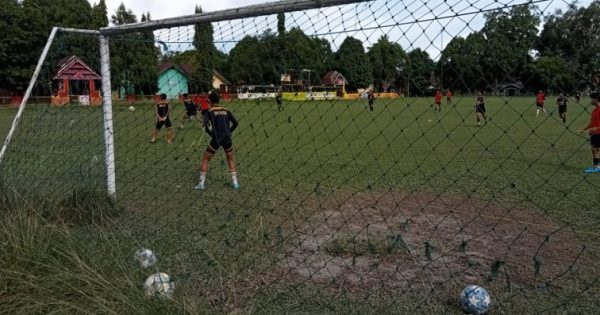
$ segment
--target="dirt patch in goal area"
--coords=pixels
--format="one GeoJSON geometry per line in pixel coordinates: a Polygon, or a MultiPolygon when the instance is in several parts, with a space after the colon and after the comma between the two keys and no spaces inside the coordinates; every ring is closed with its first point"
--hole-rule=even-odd
{"type": "Polygon", "coordinates": [[[287,276],[286,281],[306,282],[346,292],[380,289],[393,290],[398,294],[403,291],[457,289],[472,284],[538,288],[547,286],[585,290],[586,282],[600,275],[590,248],[597,248],[600,241],[597,235],[583,235],[551,220],[538,211],[522,206],[480,201],[468,198],[439,196],[423,193],[394,193],[364,193],[330,197],[326,200],[311,200],[306,208],[318,209],[311,214],[299,215],[291,223],[290,243],[280,260],[280,267],[287,276]]]}

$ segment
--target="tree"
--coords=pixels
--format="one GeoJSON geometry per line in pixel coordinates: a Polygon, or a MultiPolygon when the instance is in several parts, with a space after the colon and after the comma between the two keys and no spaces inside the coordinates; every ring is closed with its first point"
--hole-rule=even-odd
{"type": "Polygon", "coordinates": [[[574,74],[565,61],[560,57],[551,57],[543,56],[529,64],[525,69],[524,74],[529,79],[525,82],[529,90],[546,90],[550,89],[554,90],[558,90],[562,92],[569,92],[574,90],[574,74]]]}
{"type": "Polygon", "coordinates": [[[348,89],[354,91],[360,88],[367,88],[372,82],[372,73],[370,67],[369,59],[364,49],[362,41],[352,37],[346,37],[335,54],[334,67],[344,75],[348,82],[348,89]]]}
{"type": "Polygon", "coordinates": [[[509,11],[492,11],[486,15],[486,22],[484,27],[481,32],[485,38],[486,47],[483,54],[482,67],[485,71],[485,78],[488,84],[495,86],[498,82],[513,81],[521,76],[520,74],[524,68],[532,59],[530,53],[534,47],[538,32],[539,16],[533,13],[530,5],[519,5],[514,7],[509,11]]]}
{"type": "Polygon", "coordinates": [[[431,84],[430,79],[431,74],[435,71],[436,65],[427,52],[418,48],[408,53],[408,63],[401,72],[405,74],[408,84],[408,88],[406,88],[408,96],[413,95],[421,96],[426,95],[428,89],[431,84]]]}
{"type": "Polygon", "coordinates": [[[285,22],[285,14],[282,12],[277,14],[277,22],[278,20],[277,26],[278,34],[280,37],[284,36],[286,31],[285,22]]]}
{"type": "Polygon", "coordinates": [[[258,39],[252,36],[247,36],[240,40],[230,52],[229,57],[230,70],[229,74],[231,79],[236,83],[251,84],[265,84],[262,78],[261,63],[261,56],[256,52],[260,52],[261,45],[258,39]]]}
{"type": "MultiPolygon", "coordinates": [[[[215,63],[216,49],[214,45],[213,34],[213,29],[211,23],[199,23],[195,25],[195,31],[193,40],[193,44],[195,48],[195,60],[193,64],[193,72],[191,76],[190,85],[195,92],[208,92],[212,87],[213,72],[215,68],[215,63]]],[[[202,8],[196,5],[195,14],[202,13],[202,8]]]]}
{"type": "Polygon", "coordinates": [[[435,69],[440,69],[443,73],[444,86],[452,87],[454,89],[469,93],[484,89],[487,84],[484,78],[485,74],[483,68],[484,61],[483,60],[486,48],[486,43],[483,34],[479,32],[475,32],[470,34],[467,38],[457,37],[451,40],[442,53],[439,64],[435,69]]]}
{"type": "Polygon", "coordinates": [[[409,62],[405,52],[399,44],[390,42],[387,35],[383,35],[373,46],[368,53],[372,69],[373,76],[377,86],[380,91],[387,92],[395,81],[400,77],[400,69],[409,62]]]}
{"type": "MultiPolygon", "coordinates": [[[[154,44],[154,36],[152,31],[143,31],[141,32],[129,33],[111,36],[111,71],[113,88],[123,89],[126,95],[139,94],[143,94],[147,95],[155,93],[157,88],[158,72],[158,51],[154,44]]],[[[111,22],[116,25],[136,23],[137,19],[134,13],[121,4],[111,17],[111,22]]],[[[142,19],[149,20],[149,15],[142,14],[142,19]]]]}
{"type": "Polygon", "coordinates": [[[94,4],[92,8],[91,25],[93,29],[98,29],[103,27],[107,27],[109,22],[108,17],[107,9],[106,5],[105,0],[100,0],[98,4],[94,4]]]}

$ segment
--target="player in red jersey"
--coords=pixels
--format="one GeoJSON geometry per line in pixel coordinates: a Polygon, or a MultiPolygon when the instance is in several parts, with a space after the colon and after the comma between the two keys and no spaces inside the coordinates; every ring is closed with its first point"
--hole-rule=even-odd
{"type": "Polygon", "coordinates": [[[590,140],[593,162],[593,166],[583,171],[586,173],[600,173],[600,92],[595,92],[591,94],[590,93],[591,103],[594,107],[589,124],[580,130],[579,129],[579,133],[583,134],[586,130],[590,136],[590,140]]]}
{"type": "Polygon", "coordinates": [[[434,97],[434,105],[435,103],[434,111],[441,111],[441,105],[442,95],[440,91],[438,90],[436,90],[434,97]]]}
{"type": "Polygon", "coordinates": [[[545,94],[540,89],[536,95],[536,108],[537,106],[536,112],[536,116],[539,116],[540,110],[540,109],[543,110],[544,115],[546,115],[546,110],[544,106],[545,98],[545,94]]]}

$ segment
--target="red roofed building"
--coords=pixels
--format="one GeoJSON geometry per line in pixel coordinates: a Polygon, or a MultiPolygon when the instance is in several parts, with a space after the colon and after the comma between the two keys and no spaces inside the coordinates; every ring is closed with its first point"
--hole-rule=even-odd
{"type": "Polygon", "coordinates": [[[99,105],[102,103],[100,91],[95,87],[100,84],[101,77],[88,65],[80,58],[76,56],[71,56],[60,61],[58,65],[58,69],[56,74],[53,79],[58,82],[58,87],[56,93],[52,97],[52,104],[56,106],[63,106],[71,103],[71,98],[75,97],[79,104],[84,105],[99,105]]]}

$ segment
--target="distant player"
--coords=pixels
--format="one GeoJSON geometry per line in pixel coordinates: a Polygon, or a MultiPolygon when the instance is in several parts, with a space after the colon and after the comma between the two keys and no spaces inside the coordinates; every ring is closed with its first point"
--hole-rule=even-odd
{"type": "Polygon", "coordinates": [[[442,95],[440,91],[438,90],[436,90],[434,97],[434,111],[441,111],[441,107],[442,95]]]}
{"type": "Polygon", "coordinates": [[[374,109],[373,105],[374,105],[375,96],[372,90],[369,90],[367,93],[367,97],[370,111],[373,111],[374,109]]]}
{"type": "Polygon", "coordinates": [[[485,124],[486,123],[487,123],[486,111],[485,100],[484,96],[482,92],[479,92],[477,97],[476,99],[475,110],[477,122],[477,126],[481,126],[481,120],[483,120],[485,124]]]}
{"type": "Polygon", "coordinates": [[[540,89],[536,95],[536,117],[539,116],[540,110],[543,110],[544,115],[546,115],[546,110],[544,106],[545,100],[545,95],[540,89]]]}
{"type": "Polygon", "coordinates": [[[453,95],[450,89],[448,89],[446,93],[446,98],[448,106],[449,105],[451,104],[453,95]]]}
{"type": "Polygon", "coordinates": [[[279,91],[276,96],[276,101],[278,108],[279,111],[283,110],[282,109],[282,93],[283,92],[279,91]]]}
{"type": "Polygon", "coordinates": [[[210,109],[205,113],[204,120],[205,131],[210,135],[211,139],[202,159],[201,170],[199,183],[194,189],[201,190],[205,190],[205,185],[206,175],[208,171],[208,164],[218,149],[222,146],[226,154],[228,166],[232,177],[232,188],[238,190],[240,187],[237,177],[232,140],[232,132],[238,127],[238,122],[234,116],[229,110],[225,109],[219,105],[219,97],[216,92],[212,91],[209,93],[210,109]]]}
{"type": "Polygon", "coordinates": [[[560,93],[558,97],[556,102],[558,107],[559,115],[561,118],[563,123],[566,123],[566,119],[567,109],[568,100],[564,95],[563,93],[560,93]]]}
{"type": "Polygon", "coordinates": [[[579,133],[582,134],[587,130],[590,136],[590,140],[593,162],[593,166],[583,171],[586,173],[600,173],[600,92],[595,92],[591,94],[590,93],[591,103],[594,107],[589,124],[580,130],[579,129],[579,133]]]}
{"type": "Polygon", "coordinates": [[[169,104],[166,100],[167,98],[166,94],[160,94],[160,100],[155,106],[155,115],[157,120],[155,126],[152,138],[150,142],[152,143],[156,143],[156,139],[158,135],[160,129],[165,125],[167,132],[166,140],[167,138],[167,144],[171,144],[173,135],[172,130],[172,125],[169,116],[172,110],[169,104]]]}
{"type": "Polygon", "coordinates": [[[196,120],[198,112],[197,111],[197,105],[189,98],[188,94],[183,94],[183,98],[184,98],[183,102],[185,109],[184,107],[185,112],[181,118],[180,127],[180,129],[184,129],[185,122],[191,120],[196,120]]]}
{"type": "Polygon", "coordinates": [[[576,91],[575,94],[575,99],[577,104],[579,105],[580,103],[581,93],[578,91],[576,91]]]}

